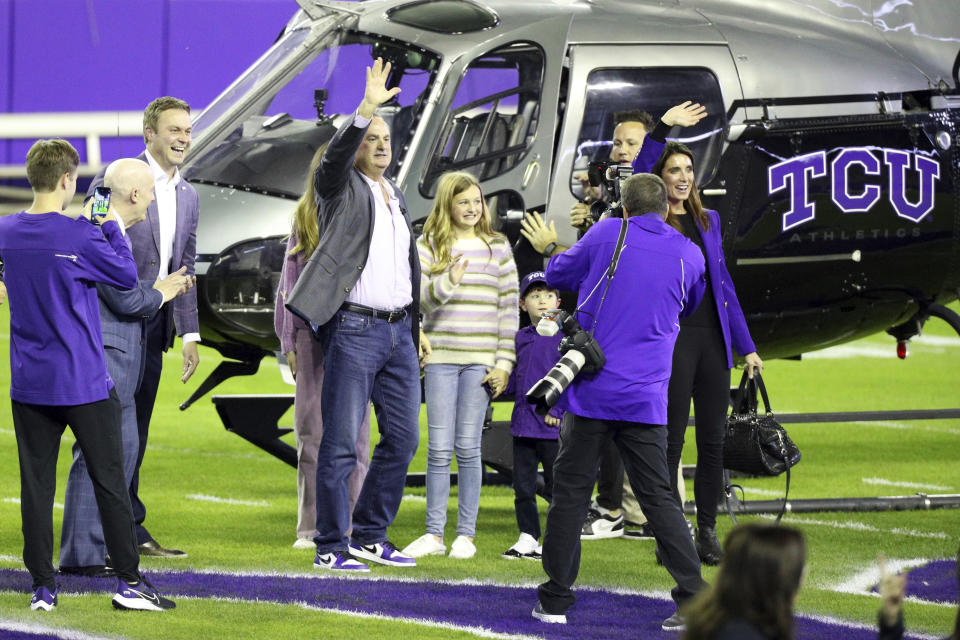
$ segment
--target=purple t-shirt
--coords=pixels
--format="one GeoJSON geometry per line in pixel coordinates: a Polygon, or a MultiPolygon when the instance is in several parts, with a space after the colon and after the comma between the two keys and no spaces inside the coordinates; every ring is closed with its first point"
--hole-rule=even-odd
{"type": "MultiPolygon", "coordinates": [[[[542,416],[537,415],[532,404],[526,400],[525,393],[555,365],[560,358],[558,346],[563,336],[560,332],[553,336],[541,336],[536,331],[535,326],[531,325],[521,329],[516,333],[515,340],[517,362],[504,394],[515,396],[515,403],[511,419],[511,436],[544,439],[558,439],[560,428],[548,426],[542,416]]],[[[562,410],[554,406],[548,413],[552,416],[558,418],[562,417],[562,410]]]]}
{"type": "Polygon", "coordinates": [[[56,213],[30,214],[23,212],[0,218],[0,257],[3,263],[3,280],[7,290],[10,318],[11,399],[24,403],[46,405],[79,405],[106,399],[113,385],[105,365],[96,283],[101,282],[126,291],[137,286],[137,270],[132,254],[116,222],[105,222],[99,227],[82,217],[75,219],[56,213]]]}
{"type": "Polygon", "coordinates": [[[620,219],[600,220],[570,249],[551,258],[545,271],[548,285],[554,288],[578,292],[578,321],[582,328],[589,331],[598,317],[594,335],[604,353],[607,364],[597,372],[579,374],[561,396],[558,405],[562,410],[587,418],[666,425],[667,390],[672,366],[673,348],[679,328],[678,318],[694,312],[704,292],[704,258],[699,248],[653,213],[629,217],[627,234],[617,270],[598,315],[605,278],[621,227],[620,219]]]}

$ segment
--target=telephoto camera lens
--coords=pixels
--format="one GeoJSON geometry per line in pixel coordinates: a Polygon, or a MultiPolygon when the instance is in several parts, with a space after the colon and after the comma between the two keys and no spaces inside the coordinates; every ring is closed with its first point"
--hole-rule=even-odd
{"type": "Polygon", "coordinates": [[[562,393],[578,374],[586,361],[584,354],[577,350],[573,349],[566,352],[553,368],[526,393],[526,400],[534,405],[535,411],[538,415],[546,415],[550,408],[554,406],[562,393]]]}

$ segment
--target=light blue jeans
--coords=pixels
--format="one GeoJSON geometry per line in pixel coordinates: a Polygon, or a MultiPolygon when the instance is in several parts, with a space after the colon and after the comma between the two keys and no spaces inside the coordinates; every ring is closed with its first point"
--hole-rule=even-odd
{"type": "Polygon", "coordinates": [[[427,492],[426,532],[443,537],[450,486],[450,467],[453,454],[456,454],[458,469],[458,509],[457,534],[473,537],[475,533],[482,477],[481,456],[481,434],[489,398],[481,383],[486,374],[486,367],[481,365],[430,364],[425,367],[425,393],[428,423],[428,442],[426,488],[427,492]]]}

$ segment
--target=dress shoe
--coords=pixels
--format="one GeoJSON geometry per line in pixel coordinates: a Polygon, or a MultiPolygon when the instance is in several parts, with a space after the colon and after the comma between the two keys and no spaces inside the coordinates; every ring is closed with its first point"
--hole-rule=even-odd
{"type": "Polygon", "coordinates": [[[698,527],[695,536],[695,544],[698,555],[700,559],[704,564],[712,566],[718,565],[723,557],[723,553],[713,527],[698,527]]]}
{"type": "Polygon", "coordinates": [[[70,566],[61,566],[59,568],[59,573],[67,575],[76,575],[99,578],[111,578],[116,577],[116,573],[112,567],[104,565],[70,566]]]}
{"type": "Polygon", "coordinates": [[[187,553],[183,551],[179,550],[164,548],[154,540],[152,540],[138,545],[139,554],[142,556],[165,557],[170,558],[183,558],[187,557],[187,553]]]}

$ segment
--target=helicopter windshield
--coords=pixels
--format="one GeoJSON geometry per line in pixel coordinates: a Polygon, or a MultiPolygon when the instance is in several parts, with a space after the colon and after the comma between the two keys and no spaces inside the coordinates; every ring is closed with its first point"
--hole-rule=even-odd
{"type": "Polygon", "coordinates": [[[316,150],[331,137],[344,118],[352,114],[363,98],[365,70],[377,56],[392,63],[389,87],[399,86],[402,92],[377,112],[391,125],[393,160],[385,175],[392,178],[403,161],[407,144],[420,116],[439,64],[439,57],[425,49],[389,38],[352,31],[334,30],[312,44],[307,36],[309,29],[300,29],[288,33],[230,88],[198,117],[194,127],[204,129],[230,110],[243,109],[232,119],[239,123],[213,147],[201,151],[189,164],[184,175],[192,182],[208,183],[292,198],[302,195],[309,166],[316,150]]]}

